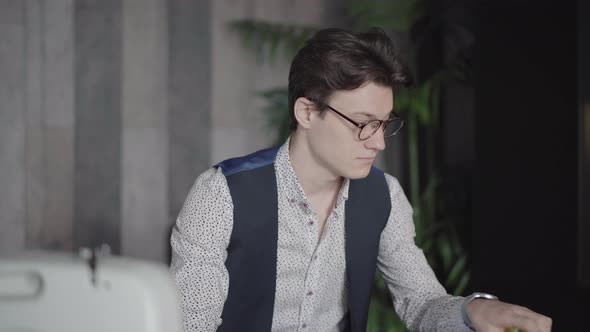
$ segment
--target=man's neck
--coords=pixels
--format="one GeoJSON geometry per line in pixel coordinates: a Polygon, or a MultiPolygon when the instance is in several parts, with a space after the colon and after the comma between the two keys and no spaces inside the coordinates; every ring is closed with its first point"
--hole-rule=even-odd
{"type": "Polygon", "coordinates": [[[289,155],[292,167],[307,197],[330,195],[335,195],[340,188],[343,181],[343,177],[337,175],[326,168],[314,159],[306,143],[305,138],[293,133],[290,140],[289,155]]]}

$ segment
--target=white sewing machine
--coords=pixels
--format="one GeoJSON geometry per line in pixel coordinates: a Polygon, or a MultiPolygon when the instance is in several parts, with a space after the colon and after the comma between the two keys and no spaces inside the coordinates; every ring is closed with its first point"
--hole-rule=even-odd
{"type": "Polygon", "coordinates": [[[64,253],[30,252],[4,257],[0,256],[0,332],[6,332],[160,332],[181,332],[181,317],[176,288],[165,265],[97,253],[86,249],[77,254],[64,253]]]}

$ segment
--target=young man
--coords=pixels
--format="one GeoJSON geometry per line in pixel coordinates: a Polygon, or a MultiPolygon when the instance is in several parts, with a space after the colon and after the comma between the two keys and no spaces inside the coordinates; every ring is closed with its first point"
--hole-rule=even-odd
{"type": "Polygon", "coordinates": [[[319,32],[305,44],[293,60],[289,76],[289,103],[293,133],[284,145],[222,162],[199,176],[189,194],[172,234],[173,255],[171,268],[179,288],[186,331],[365,331],[371,286],[376,268],[382,273],[393,298],[396,311],[411,331],[469,331],[471,327],[479,331],[502,331],[508,327],[518,327],[530,332],[551,330],[551,320],[525,308],[501,302],[488,294],[478,293],[466,298],[449,296],[437,280],[422,252],[415,244],[411,207],[396,179],[371,166],[377,155],[385,146],[385,140],[402,128],[403,122],[394,111],[394,90],[410,83],[409,73],[395,55],[391,41],[380,28],[357,34],[337,29],[328,29],[319,32]]]}

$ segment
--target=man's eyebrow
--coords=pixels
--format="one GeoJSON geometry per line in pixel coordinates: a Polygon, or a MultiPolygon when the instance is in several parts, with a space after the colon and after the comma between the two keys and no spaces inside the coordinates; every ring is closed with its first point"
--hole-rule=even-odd
{"type": "Polygon", "coordinates": [[[354,116],[362,116],[373,119],[376,118],[373,114],[362,112],[355,112],[351,114],[354,116]]]}
{"type": "MultiPolygon", "coordinates": [[[[355,116],[364,116],[368,118],[370,120],[374,120],[378,118],[374,115],[374,114],[362,112],[355,112],[350,115],[355,116]]],[[[388,118],[392,115],[393,111],[393,109],[387,113],[386,118],[388,118]]]]}

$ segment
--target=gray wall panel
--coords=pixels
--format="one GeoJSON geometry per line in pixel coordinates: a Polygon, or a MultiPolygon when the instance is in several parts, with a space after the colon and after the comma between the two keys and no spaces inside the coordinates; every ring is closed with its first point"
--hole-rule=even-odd
{"type": "Polygon", "coordinates": [[[75,2],[74,20],[75,42],[76,117],[75,126],[75,211],[74,240],[76,245],[94,246],[103,242],[109,243],[115,253],[120,252],[121,180],[120,158],[121,154],[121,95],[121,2],[116,0],[79,0],[75,2]]]}
{"type": "Polygon", "coordinates": [[[167,112],[167,68],[168,64],[167,41],[167,8],[165,0],[148,0],[142,1],[124,0],[123,5],[123,40],[122,147],[122,223],[121,227],[122,253],[127,256],[164,261],[168,242],[166,238],[168,226],[168,135],[167,112]]]}
{"type": "Polygon", "coordinates": [[[170,149],[169,154],[170,163],[169,172],[170,183],[169,196],[169,221],[171,225],[177,216],[189,190],[198,174],[210,167],[211,133],[211,7],[210,1],[170,0],[169,6],[169,128],[170,149]]]}
{"type": "Polygon", "coordinates": [[[25,16],[25,25],[26,33],[24,37],[26,48],[25,56],[26,62],[25,83],[26,106],[25,151],[25,161],[24,168],[26,172],[26,207],[27,215],[24,221],[26,230],[26,247],[40,247],[38,241],[44,225],[46,196],[47,196],[45,171],[46,163],[46,156],[44,142],[46,133],[44,124],[45,120],[45,115],[43,111],[43,103],[45,95],[43,87],[44,79],[43,63],[44,49],[43,31],[44,27],[43,20],[43,2],[39,0],[25,0],[26,7],[25,16]]]}
{"type": "Polygon", "coordinates": [[[44,95],[43,103],[45,134],[44,143],[46,159],[45,170],[46,197],[45,210],[45,230],[41,234],[40,241],[45,248],[72,249],[73,245],[73,215],[74,203],[73,199],[74,177],[74,55],[73,0],[62,0],[53,2],[44,1],[43,14],[43,78],[44,95]]]}
{"type": "Polygon", "coordinates": [[[24,165],[25,151],[25,114],[26,108],[24,92],[25,88],[25,45],[24,41],[25,29],[25,2],[18,0],[0,0],[0,55],[0,70],[2,77],[0,84],[0,187],[4,188],[0,192],[0,252],[16,251],[23,248],[25,244],[25,190],[26,182],[24,165]]]}

